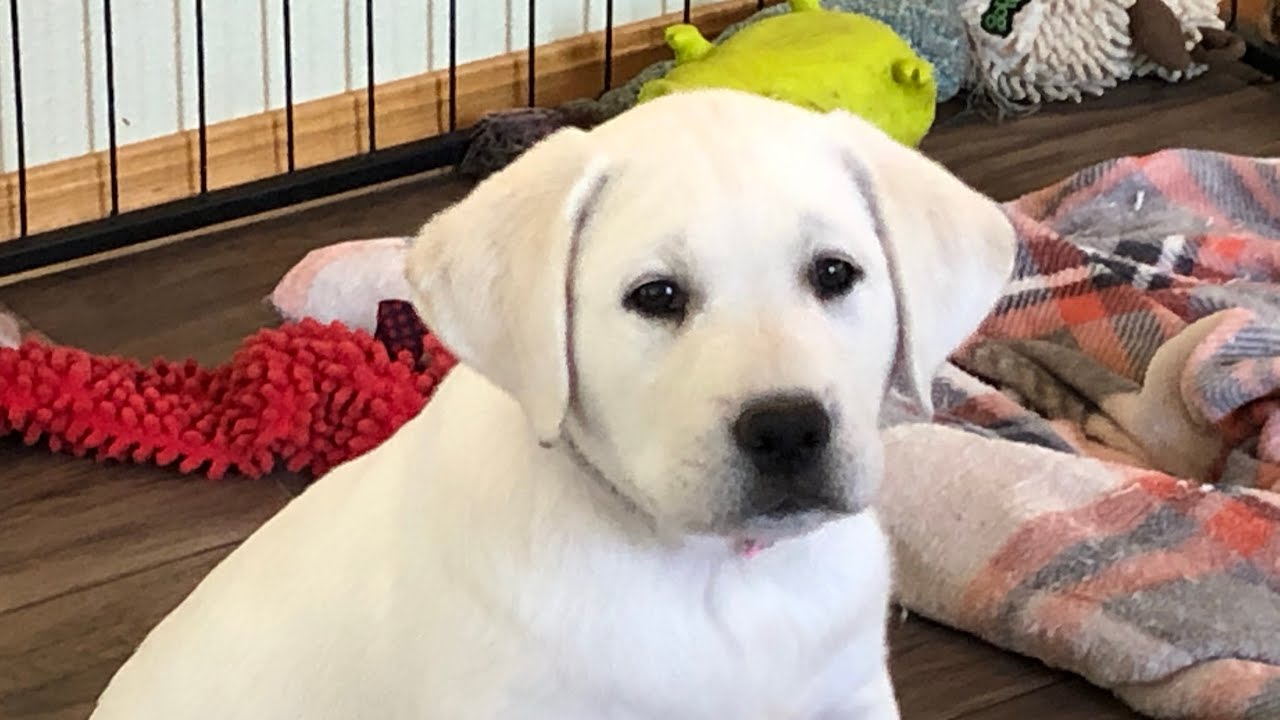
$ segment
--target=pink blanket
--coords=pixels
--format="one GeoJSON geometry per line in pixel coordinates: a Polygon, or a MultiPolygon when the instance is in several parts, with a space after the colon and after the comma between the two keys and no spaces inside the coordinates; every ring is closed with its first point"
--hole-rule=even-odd
{"type": "Polygon", "coordinates": [[[1280,467],[1280,164],[1188,150],[1106,162],[1006,206],[1023,239],[1015,274],[996,310],[935,382],[936,424],[901,426],[887,431],[891,476],[886,483],[883,514],[897,548],[899,600],[909,609],[1075,673],[1112,690],[1137,710],[1162,718],[1280,719],[1280,467]]]}

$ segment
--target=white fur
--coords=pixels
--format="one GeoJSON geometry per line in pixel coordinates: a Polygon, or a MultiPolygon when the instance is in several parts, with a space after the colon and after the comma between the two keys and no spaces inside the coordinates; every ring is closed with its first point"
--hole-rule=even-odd
{"type": "Polygon", "coordinates": [[[825,116],[733,91],[705,91],[670,96],[638,107],[592,132],[560,131],[426,225],[410,254],[407,272],[425,320],[463,360],[422,413],[379,448],[330,472],[246,541],[150,634],[100,698],[95,720],[331,720],[893,719],[898,715],[885,662],[885,616],[891,576],[886,542],[870,504],[881,473],[878,429],[882,399],[891,385],[927,408],[929,380],[952,347],[981,320],[1010,269],[1014,234],[998,208],[934,164],[849,115],[825,116]],[[765,522],[741,514],[743,486],[752,480],[726,429],[745,402],[782,390],[817,394],[834,418],[831,482],[851,510],[765,522]],[[675,276],[691,290],[689,314],[680,326],[647,320],[622,307],[628,288],[656,274],[675,276]],[[866,278],[842,300],[820,302],[804,275],[816,255],[835,253],[861,264],[866,278]],[[754,558],[737,551],[743,538],[776,542],[754,558]]]}

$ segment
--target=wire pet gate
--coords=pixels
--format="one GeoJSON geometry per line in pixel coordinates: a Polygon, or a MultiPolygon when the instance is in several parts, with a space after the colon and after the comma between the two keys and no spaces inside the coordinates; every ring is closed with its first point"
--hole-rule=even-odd
{"type": "MultiPolygon", "coordinates": [[[[299,168],[296,125],[294,16],[292,0],[280,0],[284,104],[284,172],[223,188],[211,188],[205,0],[194,0],[197,187],[191,195],[146,207],[122,210],[118,128],[115,15],[112,0],[100,0],[105,50],[103,68],[105,88],[107,191],[108,206],[104,217],[57,228],[31,232],[28,174],[28,131],[25,114],[21,0],[7,0],[11,36],[12,108],[16,139],[16,238],[0,242],[0,275],[21,272],[182,233],[456,164],[461,159],[469,140],[458,119],[459,0],[446,0],[447,56],[447,125],[441,134],[383,148],[378,143],[375,0],[363,0],[365,151],[310,167],[299,168]]],[[[526,103],[532,107],[537,102],[538,0],[527,0],[526,103]]],[[[614,86],[615,0],[604,0],[602,90],[614,86]]],[[[1250,44],[1244,61],[1274,76],[1280,71],[1280,55],[1275,47],[1250,44]]],[[[692,18],[692,0],[683,0],[681,15],[686,23],[692,18]]],[[[1228,27],[1235,26],[1238,0],[1231,0],[1228,27]]],[[[765,0],[756,0],[757,9],[765,7],[765,0]]]]}
{"type": "MultiPolygon", "coordinates": [[[[283,93],[284,169],[280,174],[224,188],[210,187],[210,127],[205,0],[194,0],[195,128],[198,186],[190,196],[138,209],[122,209],[121,197],[119,121],[117,102],[116,35],[118,16],[111,0],[99,0],[105,47],[102,66],[105,83],[107,206],[104,217],[48,230],[32,231],[28,153],[31,131],[26,118],[21,0],[8,0],[12,58],[13,123],[16,136],[16,237],[0,242],[0,275],[21,272],[190,231],[456,164],[466,149],[467,135],[458,118],[459,0],[447,0],[446,18],[447,52],[447,130],[438,135],[385,147],[379,144],[377,102],[375,0],[358,0],[363,3],[365,149],[362,153],[310,167],[299,167],[296,122],[294,1],[279,0],[282,39],[283,93]]],[[[538,0],[527,0],[526,104],[534,106],[538,96],[538,0]]],[[[615,2],[604,0],[602,89],[612,87],[614,68],[615,2]]],[[[687,23],[693,14],[692,0],[683,0],[681,15],[687,23]]],[[[765,0],[757,0],[756,8],[764,7],[765,0]]]]}
{"type": "Polygon", "coordinates": [[[369,151],[365,155],[302,170],[297,170],[294,113],[292,10],[290,0],[283,0],[285,121],[287,173],[223,190],[209,189],[208,93],[206,79],[205,0],[195,0],[195,44],[197,87],[199,191],[195,196],[138,210],[121,213],[114,56],[115,50],[112,0],[102,0],[104,38],[110,210],[105,218],[36,234],[30,234],[26,127],[22,61],[22,27],[18,0],[9,0],[17,164],[18,237],[0,244],[0,274],[21,272],[265,212],[457,162],[464,144],[451,109],[456,103],[456,28],[458,0],[448,0],[449,42],[450,133],[411,145],[379,151],[377,144],[374,49],[373,0],[365,0],[367,88],[366,104],[369,151]]]}

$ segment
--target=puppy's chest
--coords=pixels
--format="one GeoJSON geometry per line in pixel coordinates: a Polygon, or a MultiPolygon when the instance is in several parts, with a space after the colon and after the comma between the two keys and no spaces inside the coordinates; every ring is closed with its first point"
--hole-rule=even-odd
{"type": "Polygon", "coordinates": [[[582,589],[566,619],[572,618],[562,634],[543,647],[551,652],[536,684],[549,692],[589,706],[568,714],[607,718],[752,718],[811,718],[824,699],[816,696],[819,677],[829,672],[855,638],[857,599],[828,587],[787,587],[772,583],[749,583],[732,574],[683,585],[669,577],[642,586],[582,589]]]}

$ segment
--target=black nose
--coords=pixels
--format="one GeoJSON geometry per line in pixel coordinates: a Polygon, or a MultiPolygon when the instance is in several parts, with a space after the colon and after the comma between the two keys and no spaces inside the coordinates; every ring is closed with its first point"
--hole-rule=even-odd
{"type": "Polygon", "coordinates": [[[805,395],[769,397],[748,404],[734,423],[732,430],[736,443],[761,474],[768,476],[790,476],[803,473],[811,469],[821,457],[830,440],[831,418],[816,398],[805,395]]]}

